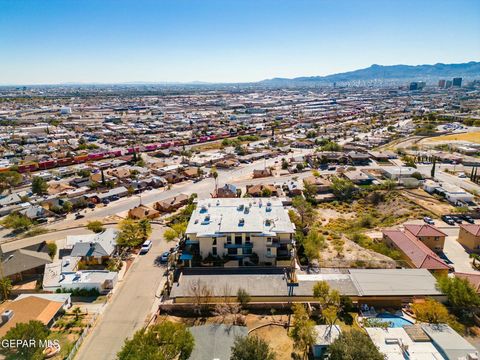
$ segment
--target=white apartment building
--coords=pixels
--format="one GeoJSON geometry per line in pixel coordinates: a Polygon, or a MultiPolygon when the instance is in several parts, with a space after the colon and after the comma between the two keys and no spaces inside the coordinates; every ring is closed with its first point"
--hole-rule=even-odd
{"type": "Polygon", "coordinates": [[[291,247],[295,226],[290,220],[288,213],[280,200],[269,198],[220,198],[201,200],[197,203],[197,207],[191,217],[186,231],[187,241],[189,245],[195,246],[200,256],[204,259],[210,255],[214,256],[225,257],[229,260],[237,260],[239,265],[244,265],[250,262],[255,263],[258,255],[258,265],[266,265],[283,266],[289,264],[291,255],[291,247]]]}

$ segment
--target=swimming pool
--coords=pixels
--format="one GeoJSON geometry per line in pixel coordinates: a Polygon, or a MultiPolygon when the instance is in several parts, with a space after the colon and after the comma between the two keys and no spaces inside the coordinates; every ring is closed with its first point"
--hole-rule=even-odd
{"type": "Polygon", "coordinates": [[[380,320],[381,321],[385,322],[389,322],[391,326],[388,326],[395,328],[402,327],[406,325],[410,325],[414,324],[410,321],[402,317],[389,313],[379,313],[375,318],[380,320]]]}

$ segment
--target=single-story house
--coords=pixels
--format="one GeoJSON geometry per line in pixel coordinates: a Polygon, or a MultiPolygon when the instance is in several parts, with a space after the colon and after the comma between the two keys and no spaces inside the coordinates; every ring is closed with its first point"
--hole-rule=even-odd
{"type": "Polygon", "coordinates": [[[128,211],[128,217],[132,219],[138,220],[147,219],[152,219],[156,218],[160,216],[160,212],[154,209],[144,205],[140,205],[138,206],[133,208],[128,211]]]}
{"type": "Polygon", "coordinates": [[[190,289],[193,284],[199,281],[211,291],[211,302],[223,302],[225,298],[225,288],[229,288],[232,294],[236,294],[241,287],[247,289],[251,297],[251,305],[270,303],[282,306],[292,302],[317,302],[313,296],[313,287],[319,281],[326,281],[330,287],[339,291],[342,295],[349,296],[354,303],[374,305],[375,307],[384,306],[400,306],[405,301],[410,301],[414,298],[430,297],[435,298],[442,298],[442,293],[437,289],[435,277],[426,269],[345,269],[341,273],[333,269],[324,268],[317,274],[296,274],[297,281],[293,291],[293,295],[289,296],[289,289],[287,285],[283,268],[275,268],[271,267],[268,274],[251,268],[220,268],[213,273],[199,269],[192,269],[184,268],[171,290],[170,297],[173,303],[172,308],[193,305],[195,301],[190,289]]]}
{"type": "Polygon", "coordinates": [[[87,270],[81,271],[77,270],[79,258],[67,257],[45,266],[45,270],[42,287],[46,291],[55,292],[59,289],[64,291],[78,289],[95,289],[101,293],[107,293],[114,288],[118,279],[118,273],[105,270],[87,270]]]}
{"type": "Polygon", "coordinates": [[[274,185],[268,184],[261,184],[257,185],[247,185],[246,188],[246,192],[249,196],[256,197],[265,197],[266,195],[264,194],[268,193],[271,194],[267,196],[278,197],[276,196],[280,195],[278,194],[278,190],[274,185]]]}
{"type": "Polygon", "coordinates": [[[340,336],[341,330],[340,326],[336,325],[331,326],[329,325],[317,325],[314,327],[317,335],[315,342],[312,346],[312,352],[315,359],[323,359],[329,346],[340,336]]]}
{"type": "Polygon", "coordinates": [[[189,200],[189,195],[185,194],[179,194],[179,195],[159,201],[154,204],[154,209],[160,212],[170,212],[174,211],[187,204],[189,200]]]}
{"type": "Polygon", "coordinates": [[[266,169],[262,169],[258,170],[258,169],[253,170],[253,178],[257,178],[268,177],[272,176],[272,172],[270,168],[269,170],[268,168],[266,169]]]}
{"type": "Polygon", "coordinates": [[[70,256],[75,257],[80,257],[84,261],[91,263],[96,263],[100,264],[108,260],[113,255],[116,250],[116,241],[119,233],[117,229],[109,228],[102,232],[95,234],[73,235],[66,236],[66,248],[72,248],[70,256]]]}
{"type": "Polygon", "coordinates": [[[50,264],[52,261],[49,255],[45,252],[26,249],[18,249],[8,253],[6,253],[1,257],[2,275],[10,278],[14,281],[19,281],[29,277],[41,275],[46,264],[50,264]]]}
{"type": "Polygon", "coordinates": [[[248,329],[244,326],[229,326],[222,324],[208,324],[204,325],[190,327],[189,330],[193,336],[194,340],[194,347],[189,359],[192,360],[208,359],[225,360],[229,360],[231,357],[231,349],[237,337],[246,337],[248,334],[248,329]]]}
{"type": "Polygon", "coordinates": [[[217,189],[216,196],[214,197],[221,198],[236,198],[237,196],[237,187],[234,185],[230,184],[226,184],[222,187],[217,189]]]}
{"type": "Polygon", "coordinates": [[[0,327],[0,337],[4,337],[8,331],[20,323],[27,323],[33,320],[42,322],[45,325],[49,327],[53,324],[55,320],[63,311],[63,302],[57,301],[53,301],[38,297],[33,296],[11,301],[7,301],[1,304],[0,305],[0,312],[2,316],[3,323],[0,327]]]}

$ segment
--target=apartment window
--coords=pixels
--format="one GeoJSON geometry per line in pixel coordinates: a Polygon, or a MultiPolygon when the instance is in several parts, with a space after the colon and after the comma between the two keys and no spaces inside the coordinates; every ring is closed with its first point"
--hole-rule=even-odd
{"type": "Polygon", "coordinates": [[[213,238],[212,245],[213,246],[217,245],[217,239],[215,238],[213,238]]]}
{"type": "Polygon", "coordinates": [[[250,235],[246,235],[245,239],[245,243],[250,243],[251,239],[250,240],[250,235]]]}
{"type": "Polygon", "coordinates": [[[252,248],[246,248],[244,249],[243,250],[243,254],[246,255],[251,255],[253,252],[252,248]]]}
{"type": "Polygon", "coordinates": [[[237,235],[236,237],[235,235],[235,244],[237,245],[241,245],[242,243],[242,237],[241,235],[237,235]]]}
{"type": "Polygon", "coordinates": [[[238,253],[237,248],[229,248],[228,250],[228,254],[231,255],[237,255],[238,253]]]}
{"type": "Polygon", "coordinates": [[[212,254],[213,256],[217,256],[217,248],[216,247],[212,247],[212,254]]]}
{"type": "Polygon", "coordinates": [[[271,254],[271,248],[267,248],[267,256],[270,256],[271,254]]]}

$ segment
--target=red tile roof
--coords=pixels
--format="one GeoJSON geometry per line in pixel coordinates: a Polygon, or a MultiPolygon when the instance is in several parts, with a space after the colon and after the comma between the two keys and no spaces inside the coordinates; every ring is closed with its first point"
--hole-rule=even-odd
{"type": "Polygon", "coordinates": [[[424,268],[430,270],[435,270],[450,269],[450,267],[429,248],[409,232],[405,231],[392,229],[393,230],[386,230],[382,231],[384,235],[388,237],[412,262],[416,268],[424,268]]]}
{"type": "Polygon", "coordinates": [[[427,224],[415,225],[417,224],[406,224],[405,223],[404,228],[415,236],[418,237],[442,237],[447,236],[447,235],[435,227],[431,225],[427,224]]]}
{"type": "Polygon", "coordinates": [[[475,236],[480,236],[480,224],[461,224],[460,227],[467,231],[475,236]]]}

